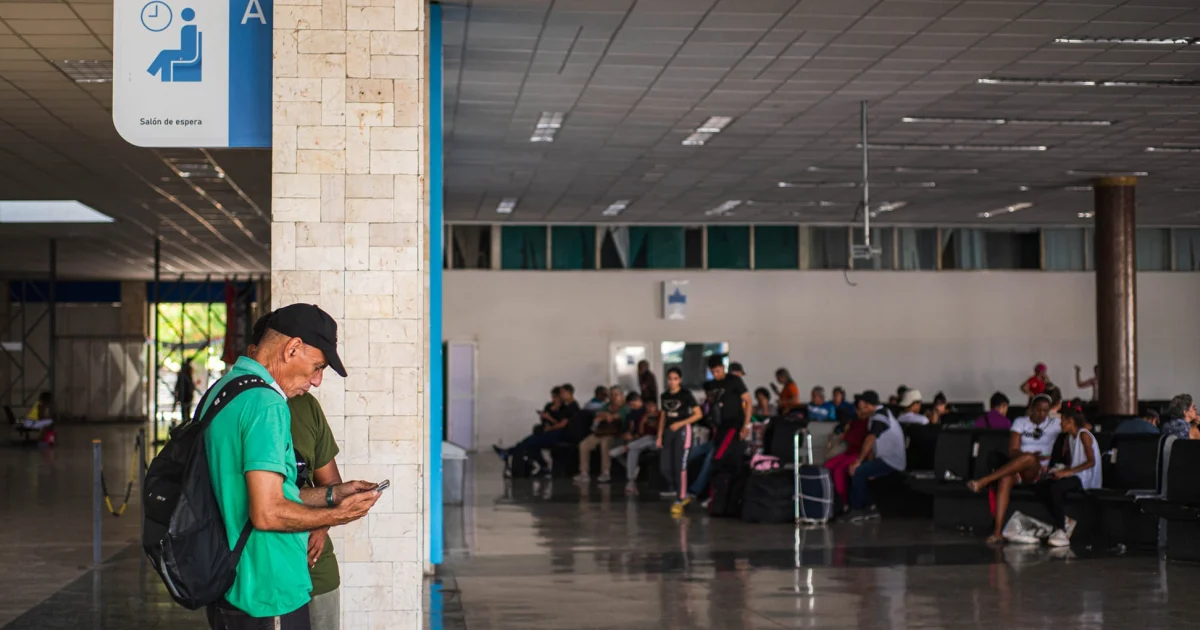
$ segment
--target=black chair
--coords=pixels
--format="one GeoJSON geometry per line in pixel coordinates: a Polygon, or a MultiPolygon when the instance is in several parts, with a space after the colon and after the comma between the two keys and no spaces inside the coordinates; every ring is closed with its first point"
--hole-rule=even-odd
{"type": "Polygon", "coordinates": [[[1164,440],[1165,465],[1167,470],[1162,499],[1142,499],[1139,504],[1145,512],[1165,520],[1166,555],[1171,560],[1200,561],[1200,484],[1195,483],[1200,477],[1200,440],[1164,440]]]}
{"type": "Polygon", "coordinates": [[[33,436],[40,433],[41,429],[34,429],[19,421],[15,414],[10,406],[5,405],[3,408],[8,421],[15,432],[21,435],[21,444],[30,444],[34,442],[33,436]]]}
{"type": "Polygon", "coordinates": [[[1099,502],[1100,531],[1108,541],[1138,548],[1154,548],[1157,544],[1158,518],[1144,512],[1138,504],[1139,500],[1157,494],[1159,486],[1159,461],[1162,439],[1156,434],[1118,434],[1110,436],[1110,445],[1101,444],[1104,487],[1087,492],[1099,502]]]}

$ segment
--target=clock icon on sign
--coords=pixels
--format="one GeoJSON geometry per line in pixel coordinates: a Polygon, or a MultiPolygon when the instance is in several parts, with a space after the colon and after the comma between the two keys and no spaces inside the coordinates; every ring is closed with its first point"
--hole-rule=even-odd
{"type": "Polygon", "coordinates": [[[164,2],[160,0],[155,0],[146,4],[141,11],[141,22],[146,29],[152,32],[160,32],[166,29],[170,26],[173,17],[171,8],[164,2]]]}

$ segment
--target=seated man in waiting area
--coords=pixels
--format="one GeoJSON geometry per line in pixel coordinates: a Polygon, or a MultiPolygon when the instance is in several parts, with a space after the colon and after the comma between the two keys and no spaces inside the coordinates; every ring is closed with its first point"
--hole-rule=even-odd
{"type": "Polygon", "coordinates": [[[585,482],[590,481],[589,465],[591,451],[599,447],[601,455],[601,474],[597,480],[600,483],[608,483],[610,479],[611,460],[610,447],[613,440],[621,435],[625,417],[629,412],[629,407],[625,403],[625,394],[619,387],[613,386],[608,394],[609,403],[596,412],[592,427],[592,433],[579,443],[579,473],[575,480],[585,482]]]}
{"type": "Polygon", "coordinates": [[[1008,506],[1011,489],[1016,484],[1032,484],[1043,478],[1047,473],[1048,465],[1054,445],[1062,429],[1060,418],[1050,418],[1051,398],[1044,394],[1037,394],[1033,399],[1027,417],[1016,418],[1011,427],[1008,461],[991,474],[969,482],[968,487],[974,492],[979,492],[998,481],[1000,485],[997,493],[994,531],[988,542],[1003,542],[1001,534],[1008,506]]]}
{"type": "Polygon", "coordinates": [[[504,473],[506,477],[512,475],[507,463],[510,454],[527,455],[532,462],[534,475],[549,475],[551,471],[542,454],[542,450],[569,440],[568,424],[580,412],[580,408],[574,397],[574,386],[568,383],[559,387],[559,407],[557,412],[550,414],[554,421],[544,425],[544,431],[527,437],[509,449],[504,449],[497,445],[493,446],[494,451],[506,464],[504,473]]]}

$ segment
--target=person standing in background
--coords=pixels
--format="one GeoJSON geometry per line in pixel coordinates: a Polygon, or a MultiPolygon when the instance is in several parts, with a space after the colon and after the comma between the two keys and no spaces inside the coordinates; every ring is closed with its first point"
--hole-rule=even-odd
{"type": "Polygon", "coordinates": [[[173,393],[175,406],[179,406],[181,411],[181,422],[185,422],[191,418],[194,395],[196,387],[194,381],[192,364],[191,359],[186,358],[180,367],[173,393]]]}
{"type": "Polygon", "coordinates": [[[1090,400],[1096,400],[1098,387],[1098,365],[1094,365],[1092,377],[1083,381],[1081,374],[1081,367],[1075,364],[1075,376],[1078,389],[1090,389],[1091,393],[1090,400]]]}
{"type": "Polygon", "coordinates": [[[658,387],[656,378],[650,368],[650,363],[646,360],[641,360],[637,365],[640,394],[643,403],[653,402],[658,403],[659,397],[658,387]]]}
{"type": "Polygon", "coordinates": [[[1037,363],[1034,367],[1034,373],[1021,386],[1021,391],[1027,395],[1032,402],[1033,397],[1045,393],[1049,382],[1046,363],[1037,363]]]}

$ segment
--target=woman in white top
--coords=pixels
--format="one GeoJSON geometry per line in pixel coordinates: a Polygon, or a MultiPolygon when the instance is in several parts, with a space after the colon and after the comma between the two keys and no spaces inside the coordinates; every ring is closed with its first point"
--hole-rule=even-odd
{"type": "Polygon", "coordinates": [[[1053,516],[1055,529],[1047,541],[1050,546],[1069,546],[1069,537],[1066,531],[1065,496],[1070,491],[1095,489],[1102,487],[1102,473],[1098,443],[1092,434],[1085,428],[1082,413],[1073,407],[1068,407],[1063,410],[1061,419],[1062,431],[1069,436],[1064,445],[1064,455],[1069,458],[1066,467],[1056,467],[1039,486],[1053,516]]]}
{"type": "Polygon", "coordinates": [[[979,493],[993,483],[997,483],[996,500],[996,514],[993,534],[987,539],[989,543],[1004,542],[1002,531],[1006,516],[1011,490],[1018,483],[1025,484],[1034,483],[1045,474],[1054,445],[1061,431],[1060,419],[1048,417],[1053,402],[1048,395],[1040,394],[1033,398],[1026,417],[1017,418],[1013,423],[1010,430],[1009,460],[990,474],[979,479],[968,482],[968,488],[979,493]]]}

